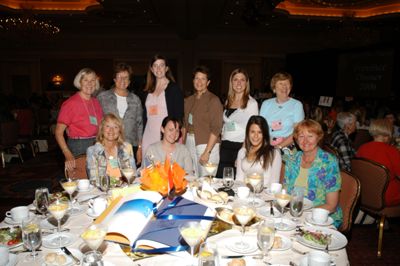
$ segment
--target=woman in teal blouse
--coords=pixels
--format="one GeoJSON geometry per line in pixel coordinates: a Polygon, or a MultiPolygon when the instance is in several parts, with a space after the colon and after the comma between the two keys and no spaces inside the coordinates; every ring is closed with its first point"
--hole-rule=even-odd
{"type": "Polygon", "coordinates": [[[297,124],[294,130],[294,138],[301,150],[292,155],[284,155],[283,158],[285,162],[285,177],[284,181],[290,194],[295,186],[305,188],[305,197],[313,202],[314,207],[327,209],[334,221],[334,226],[339,227],[343,219],[342,211],[338,204],[339,200],[339,193],[341,186],[341,178],[337,158],[329,153],[324,151],[318,147],[318,143],[323,139],[323,130],[318,122],[308,119],[297,124]]]}

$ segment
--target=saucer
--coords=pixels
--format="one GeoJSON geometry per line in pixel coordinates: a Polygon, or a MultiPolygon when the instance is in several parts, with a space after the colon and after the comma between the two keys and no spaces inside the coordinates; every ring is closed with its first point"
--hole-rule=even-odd
{"type": "MultiPolygon", "coordinates": [[[[4,222],[11,225],[19,225],[23,222],[21,221],[17,222],[15,221],[10,217],[5,217],[4,222]]],[[[34,218],[35,216],[35,214],[30,212],[29,213],[28,220],[30,220],[34,218]]]]}
{"type": "Polygon", "coordinates": [[[225,241],[227,242],[226,247],[230,250],[236,253],[241,254],[249,254],[254,252],[258,250],[257,242],[255,238],[253,237],[244,236],[243,238],[240,236],[234,236],[236,237],[231,237],[224,240],[225,241]],[[236,246],[236,243],[242,241],[249,245],[247,247],[243,249],[239,247],[236,246]]]}
{"type": "Polygon", "coordinates": [[[59,235],[61,235],[62,240],[61,242],[61,246],[68,246],[72,244],[77,240],[77,236],[73,234],[65,232],[61,232],[60,234],[58,233],[51,234],[42,238],[42,243],[43,247],[51,249],[56,249],[60,248],[60,244],[58,240],[59,235]]]}
{"type": "Polygon", "coordinates": [[[280,231],[289,231],[295,229],[297,225],[295,222],[289,219],[285,218],[275,218],[275,228],[280,231]]]}
{"type": "Polygon", "coordinates": [[[246,199],[246,200],[249,204],[253,205],[255,208],[259,208],[265,205],[266,204],[264,200],[259,198],[256,198],[251,196],[246,199]],[[253,204],[254,201],[254,206],[253,204]]]}
{"type": "Polygon", "coordinates": [[[275,207],[273,207],[273,215],[271,214],[269,206],[268,208],[262,208],[257,210],[257,214],[262,216],[265,217],[278,218],[282,216],[282,215],[279,210],[275,207]]]}
{"type": "Polygon", "coordinates": [[[79,189],[78,187],[78,192],[88,192],[94,189],[94,186],[92,185],[88,185],[90,186],[86,189],[79,189]]]}
{"type": "Polygon", "coordinates": [[[88,208],[86,212],[87,215],[93,218],[97,218],[100,214],[101,216],[101,213],[99,214],[94,213],[92,208],[88,208]]]}
{"type": "Polygon", "coordinates": [[[314,221],[312,217],[312,213],[311,213],[307,215],[306,214],[305,221],[308,223],[313,225],[324,226],[328,226],[332,224],[333,224],[334,221],[333,218],[332,218],[328,216],[328,220],[324,223],[319,223],[314,221]]]}

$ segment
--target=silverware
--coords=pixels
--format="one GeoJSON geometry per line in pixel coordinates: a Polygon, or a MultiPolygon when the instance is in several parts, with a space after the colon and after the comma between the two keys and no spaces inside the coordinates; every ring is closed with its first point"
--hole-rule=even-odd
{"type": "Polygon", "coordinates": [[[304,252],[299,250],[292,247],[291,250],[297,253],[303,255],[305,255],[309,252],[304,252]]]}
{"type": "Polygon", "coordinates": [[[273,202],[271,200],[270,202],[270,212],[271,216],[274,216],[273,202]]]}
{"type": "Polygon", "coordinates": [[[263,257],[263,255],[261,254],[254,254],[250,255],[222,255],[221,258],[226,259],[232,259],[239,258],[252,257],[254,259],[262,259],[263,257]]]}
{"type": "Polygon", "coordinates": [[[74,260],[77,265],[80,265],[80,260],[76,257],[65,247],[61,247],[61,249],[65,254],[69,256],[74,260]]]}
{"type": "Polygon", "coordinates": [[[95,195],[97,196],[94,196],[90,198],[83,200],[82,200],[77,203],[81,203],[79,204],[87,202],[93,199],[100,197],[100,195],[95,195]]]}
{"type": "MultiPolygon", "coordinates": [[[[27,249],[23,249],[25,250],[11,251],[9,252],[16,255],[20,253],[24,253],[31,252],[31,250],[27,249]]],[[[38,250],[34,250],[37,251],[43,251],[40,249],[36,249],[38,250]]]]}
{"type": "Polygon", "coordinates": [[[292,261],[290,261],[289,264],[291,266],[297,266],[297,264],[292,261]]]}

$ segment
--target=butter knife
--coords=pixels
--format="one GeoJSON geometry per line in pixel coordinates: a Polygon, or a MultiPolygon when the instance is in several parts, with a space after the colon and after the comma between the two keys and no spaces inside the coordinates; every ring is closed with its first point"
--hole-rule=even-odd
{"type": "Polygon", "coordinates": [[[61,249],[65,254],[69,256],[74,260],[77,265],[80,265],[80,260],[76,257],[65,247],[61,247],[61,249]]]}
{"type": "Polygon", "coordinates": [[[95,195],[97,196],[90,197],[90,198],[79,201],[80,204],[86,202],[87,202],[93,199],[100,197],[100,195],[95,195]]]}

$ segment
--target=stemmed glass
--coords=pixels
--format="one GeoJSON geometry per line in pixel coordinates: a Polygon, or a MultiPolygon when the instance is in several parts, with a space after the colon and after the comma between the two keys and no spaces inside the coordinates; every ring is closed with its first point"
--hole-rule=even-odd
{"type": "Polygon", "coordinates": [[[64,178],[60,180],[60,183],[63,188],[69,195],[71,206],[70,214],[73,215],[73,214],[77,214],[79,211],[80,210],[79,207],[75,207],[73,201],[73,194],[77,189],[77,180],[76,180],[69,178],[64,178]]]}
{"type": "Polygon", "coordinates": [[[37,188],[35,191],[35,197],[36,207],[37,211],[41,213],[43,220],[45,217],[45,215],[47,211],[49,203],[49,193],[48,188],[44,187],[40,187],[42,188],[37,188]]]}
{"type": "Polygon", "coordinates": [[[111,179],[110,176],[105,173],[105,174],[100,176],[99,179],[99,189],[107,194],[110,188],[111,179]]]}
{"type": "Polygon", "coordinates": [[[85,253],[85,256],[87,260],[92,262],[95,258],[96,260],[97,261],[101,261],[102,257],[102,253],[98,251],[98,249],[101,245],[102,244],[107,233],[107,226],[106,226],[102,224],[92,224],[81,234],[81,238],[84,240],[87,245],[91,250],[90,252],[85,253]]]}
{"type": "Polygon", "coordinates": [[[207,162],[204,166],[205,169],[209,176],[208,177],[210,181],[211,184],[212,182],[212,180],[216,170],[217,170],[218,164],[216,164],[212,162],[207,162]]]}
{"type": "Polygon", "coordinates": [[[38,254],[36,250],[37,249],[39,248],[42,242],[42,235],[40,225],[40,221],[36,218],[34,218],[30,220],[23,220],[22,223],[22,237],[24,245],[27,249],[31,250],[31,253],[26,257],[26,261],[35,261],[38,254]]]}
{"type": "Polygon", "coordinates": [[[57,230],[58,238],[54,239],[53,245],[54,244],[59,244],[59,247],[62,247],[68,239],[62,236],[61,231],[61,220],[64,216],[68,210],[69,206],[69,202],[67,199],[63,198],[55,198],[50,204],[48,208],[48,210],[51,214],[57,221],[57,230]]]}
{"type": "Polygon", "coordinates": [[[134,180],[136,176],[135,175],[135,171],[128,157],[127,159],[123,159],[119,160],[119,163],[120,169],[125,178],[127,179],[128,185],[131,184],[134,180]]]}
{"type": "Polygon", "coordinates": [[[222,182],[224,187],[224,190],[229,190],[233,187],[234,183],[234,172],[233,167],[224,167],[223,172],[223,178],[222,182]]]}
{"type": "Polygon", "coordinates": [[[275,194],[275,198],[278,204],[281,208],[282,217],[281,218],[279,223],[275,224],[275,226],[277,229],[284,230],[286,226],[287,225],[283,222],[283,218],[285,210],[285,206],[290,202],[291,198],[292,197],[288,194],[287,194],[285,189],[282,189],[280,193],[275,194]]]}
{"type": "Polygon", "coordinates": [[[245,180],[246,185],[249,186],[253,193],[253,198],[252,205],[256,207],[260,207],[258,203],[255,201],[256,197],[263,189],[264,183],[264,179],[262,174],[256,172],[252,172],[254,173],[247,174],[245,180]]]}
{"type": "Polygon", "coordinates": [[[201,240],[205,237],[205,231],[201,225],[201,223],[197,221],[191,221],[183,224],[179,226],[179,230],[181,235],[185,241],[190,247],[191,251],[192,263],[194,264],[191,265],[195,265],[193,262],[194,260],[194,247],[199,244],[201,240]]]}
{"type": "Polygon", "coordinates": [[[275,233],[274,220],[269,218],[267,218],[260,223],[258,227],[257,236],[257,240],[258,246],[260,249],[263,255],[264,259],[268,257],[268,253],[271,248],[272,248],[274,241],[275,233]]]}
{"type": "Polygon", "coordinates": [[[295,187],[292,192],[291,194],[290,207],[290,214],[294,217],[291,219],[295,222],[297,222],[299,221],[298,217],[300,217],[302,215],[304,207],[304,189],[300,187],[295,187]]]}
{"type": "Polygon", "coordinates": [[[247,223],[251,221],[254,217],[256,213],[254,206],[253,206],[247,201],[241,200],[237,200],[233,205],[233,211],[236,218],[239,222],[241,224],[242,234],[241,241],[239,242],[234,243],[235,247],[238,249],[243,250],[248,249],[250,245],[249,244],[244,242],[245,227],[247,223]]]}

